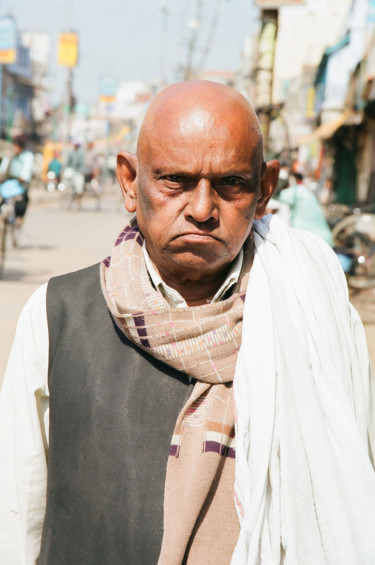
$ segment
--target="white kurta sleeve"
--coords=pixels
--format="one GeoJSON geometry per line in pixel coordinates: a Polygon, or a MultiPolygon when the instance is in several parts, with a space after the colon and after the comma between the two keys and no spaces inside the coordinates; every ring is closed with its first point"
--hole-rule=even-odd
{"type": "Polygon", "coordinates": [[[48,390],[48,331],[46,309],[46,284],[37,289],[26,304],[20,316],[0,395],[0,563],[6,565],[34,565],[37,561],[40,549],[41,534],[45,510],[47,472],[49,395],[48,390]]]}
{"type": "Polygon", "coordinates": [[[355,309],[351,304],[351,322],[353,335],[359,362],[360,374],[364,395],[367,400],[366,404],[368,439],[370,454],[374,467],[375,465],[375,380],[369,357],[367,340],[363,325],[359,315],[355,309]]]}

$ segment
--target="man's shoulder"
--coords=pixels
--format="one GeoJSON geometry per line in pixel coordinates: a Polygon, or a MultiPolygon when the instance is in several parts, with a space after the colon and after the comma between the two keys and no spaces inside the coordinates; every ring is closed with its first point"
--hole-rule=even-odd
{"type": "Polygon", "coordinates": [[[100,270],[100,262],[94,264],[87,267],[59,275],[55,276],[50,279],[48,284],[54,283],[58,283],[69,284],[70,282],[74,282],[78,280],[83,280],[100,277],[99,268],[100,270]]]}
{"type": "Polygon", "coordinates": [[[47,287],[47,296],[46,300],[47,310],[47,315],[49,328],[58,328],[75,325],[80,326],[85,319],[99,312],[102,315],[107,309],[101,287],[100,276],[100,263],[88,267],[51,278],[47,287]]]}
{"type": "Polygon", "coordinates": [[[321,236],[306,230],[292,227],[287,224],[277,216],[272,216],[269,218],[263,218],[263,221],[258,221],[256,229],[263,238],[263,243],[266,243],[265,248],[269,247],[277,247],[286,261],[290,255],[297,261],[306,261],[305,265],[311,265],[315,268],[318,266],[325,266],[325,270],[331,271],[332,276],[338,276],[341,280],[345,281],[345,277],[341,266],[336,254],[332,248],[321,236]]]}
{"type": "Polygon", "coordinates": [[[74,271],[53,277],[49,280],[48,285],[47,292],[49,295],[58,293],[61,295],[65,294],[69,297],[74,295],[81,294],[90,293],[94,287],[100,286],[100,263],[96,263],[96,264],[74,271]]]}

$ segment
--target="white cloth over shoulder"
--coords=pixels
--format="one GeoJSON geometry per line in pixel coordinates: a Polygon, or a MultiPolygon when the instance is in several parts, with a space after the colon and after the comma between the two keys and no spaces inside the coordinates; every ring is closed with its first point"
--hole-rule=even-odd
{"type": "Polygon", "coordinates": [[[245,302],[243,336],[234,383],[236,410],[236,468],[235,495],[241,530],[231,565],[369,565],[375,563],[375,475],[373,466],[374,432],[373,400],[374,388],[366,354],[362,361],[360,348],[366,351],[362,325],[354,322],[356,314],[349,303],[345,278],[333,252],[324,242],[311,234],[290,229],[277,218],[268,216],[254,223],[256,252],[245,302]]]}

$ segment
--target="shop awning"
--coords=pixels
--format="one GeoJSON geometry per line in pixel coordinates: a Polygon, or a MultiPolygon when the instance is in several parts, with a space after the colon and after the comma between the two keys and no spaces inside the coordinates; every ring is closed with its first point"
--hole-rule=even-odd
{"type": "Polygon", "coordinates": [[[319,140],[323,140],[331,138],[337,130],[341,127],[345,125],[356,125],[362,122],[362,114],[351,111],[347,111],[342,113],[339,117],[334,120],[328,122],[321,125],[310,133],[302,137],[298,141],[298,145],[306,145],[314,141],[319,140]]]}

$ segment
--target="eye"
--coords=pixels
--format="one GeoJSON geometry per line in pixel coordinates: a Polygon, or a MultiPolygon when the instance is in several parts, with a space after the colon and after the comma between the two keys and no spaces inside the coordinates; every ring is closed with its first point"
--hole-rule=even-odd
{"type": "Polygon", "coordinates": [[[177,183],[179,184],[183,182],[184,181],[184,177],[180,175],[167,175],[163,178],[166,180],[172,183],[177,183]]]}
{"type": "Polygon", "coordinates": [[[238,186],[242,185],[244,181],[243,180],[242,178],[234,176],[228,176],[230,177],[226,177],[220,180],[218,184],[230,186],[238,186]]]}

